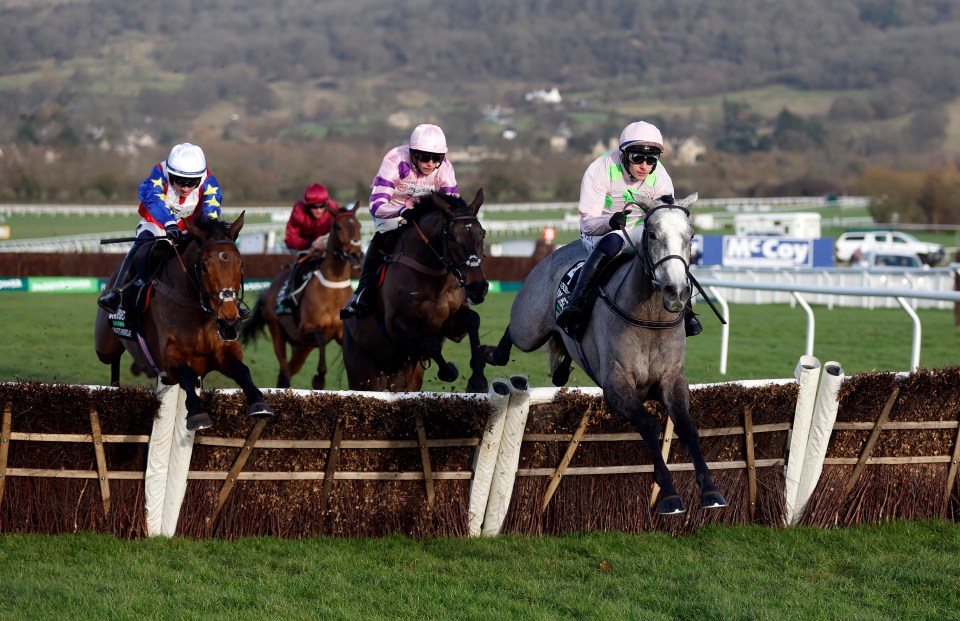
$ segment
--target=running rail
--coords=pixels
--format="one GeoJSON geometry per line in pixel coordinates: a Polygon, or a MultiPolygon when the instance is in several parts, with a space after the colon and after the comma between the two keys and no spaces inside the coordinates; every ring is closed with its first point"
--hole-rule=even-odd
{"type": "Polygon", "coordinates": [[[823,294],[895,299],[913,321],[913,339],[911,353],[910,371],[919,368],[921,334],[922,330],[919,317],[908,303],[908,299],[918,299],[960,302],[960,291],[923,291],[899,288],[881,289],[858,287],[847,287],[795,284],[730,281],[700,278],[700,283],[714,295],[722,308],[727,324],[722,326],[721,335],[721,354],[719,370],[722,375],[726,374],[729,333],[729,307],[720,289],[742,289],[760,291],[790,292],[807,313],[806,355],[812,355],[815,335],[815,322],[813,312],[801,294],[823,294]]]}

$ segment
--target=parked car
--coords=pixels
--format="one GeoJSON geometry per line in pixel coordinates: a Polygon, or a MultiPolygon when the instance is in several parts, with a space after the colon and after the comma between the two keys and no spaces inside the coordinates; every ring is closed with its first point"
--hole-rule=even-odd
{"type": "Polygon", "coordinates": [[[946,254],[942,245],[920,241],[911,235],[901,231],[860,231],[843,233],[835,242],[835,256],[838,262],[855,263],[861,259],[863,254],[870,250],[898,251],[916,254],[923,263],[932,266],[942,262],[946,254]]]}
{"type": "Polygon", "coordinates": [[[899,250],[881,250],[873,249],[863,253],[862,258],[855,263],[858,267],[870,269],[875,268],[922,269],[929,269],[930,266],[923,263],[916,253],[899,250]]]}

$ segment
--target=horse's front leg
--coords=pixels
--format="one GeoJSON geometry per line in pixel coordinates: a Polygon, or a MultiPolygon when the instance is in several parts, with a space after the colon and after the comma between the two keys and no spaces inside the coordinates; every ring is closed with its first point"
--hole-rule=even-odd
{"type": "Polygon", "coordinates": [[[243,392],[248,403],[248,415],[255,417],[272,417],[274,413],[271,407],[265,402],[264,395],[254,384],[248,367],[242,361],[242,350],[237,342],[231,342],[223,345],[215,354],[215,361],[220,372],[235,381],[243,392]]]}
{"type": "Polygon", "coordinates": [[[647,410],[637,395],[636,387],[620,381],[620,385],[604,386],[604,398],[610,409],[626,418],[638,430],[646,445],[654,468],[654,479],[661,489],[661,496],[657,506],[657,513],[663,515],[673,515],[685,512],[686,508],[673,483],[672,478],[661,453],[660,440],[660,425],[656,417],[647,410]]]}
{"type": "Polygon", "coordinates": [[[325,387],[325,377],[328,370],[326,360],[326,346],[329,340],[325,331],[317,330],[313,334],[313,340],[318,352],[319,356],[316,375],[312,378],[312,386],[314,390],[323,390],[325,387]]]}
{"type": "Polygon", "coordinates": [[[701,490],[701,508],[719,508],[726,507],[728,503],[724,496],[716,486],[714,480],[701,451],[698,432],[689,413],[689,387],[685,378],[680,377],[672,381],[662,383],[662,399],[668,414],[674,423],[676,434],[688,450],[695,469],[697,482],[701,490]]]}
{"type": "Polygon", "coordinates": [[[486,363],[486,353],[480,341],[479,333],[480,323],[480,315],[471,309],[464,307],[456,314],[455,318],[461,333],[466,332],[469,338],[471,355],[470,360],[470,365],[472,372],[467,384],[467,391],[475,393],[487,393],[488,384],[484,374],[486,363]]]}
{"type": "Polygon", "coordinates": [[[198,394],[198,390],[201,386],[201,381],[199,376],[193,368],[186,364],[181,364],[174,371],[177,383],[185,393],[186,421],[186,428],[190,431],[197,431],[210,428],[213,424],[211,417],[204,407],[203,403],[198,394]]]}
{"type": "Polygon", "coordinates": [[[508,325],[500,341],[496,347],[490,346],[481,346],[480,350],[485,359],[486,363],[495,366],[502,366],[506,365],[509,359],[509,355],[513,346],[513,342],[510,333],[510,329],[508,325]]]}

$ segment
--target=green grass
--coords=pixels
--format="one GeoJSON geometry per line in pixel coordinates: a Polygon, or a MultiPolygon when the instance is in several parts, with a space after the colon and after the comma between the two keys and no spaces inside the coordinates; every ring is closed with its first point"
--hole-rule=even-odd
{"type": "Polygon", "coordinates": [[[755,620],[826,619],[956,619],[960,600],[960,524],[932,521],[837,529],[737,527],[706,527],[691,535],[675,538],[659,533],[598,533],[553,537],[450,538],[415,541],[398,536],[363,540],[247,538],[235,541],[168,539],[129,541],[93,534],[50,536],[7,535],[0,537],[0,615],[5,619],[309,619],[374,621],[392,619],[748,619],[755,620]]]}
{"type": "MultiPolygon", "coordinates": [[[[34,294],[11,292],[0,293],[0,304],[6,323],[0,351],[0,380],[19,378],[85,384],[108,384],[110,370],[96,359],[93,347],[93,323],[97,308],[94,294],[34,294]]],[[[719,374],[721,326],[705,304],[696,305],[705,329],[703,334],[687,340],[686,370],[691,383],[790,377],[806,345],[806,316],[801,307],[737,304],[730,306],[730,338],[727,375],[719,374]]],[[[909,371],[913,324],[901,309],[828,308],[814,305],[816,324],[815,355],[822,361],[839,361],[848,375],[872,371],[909,371]]],[[[955,326],[952,310],[919,310],[922,323],[921,367],[940,368],[960,364],[960,330],[955,326]]],[[[507,367],[487,367],[487,379],[526,373],[534,386],[551,386],[545,351],[525,353],[514,350],[507,367]]],[[[490,294],[485,302],[476,308],[481,315],[481,341],[494,346],[507,326],[513,293],[490,294]]],[[[274,387],[279,366],[265,331],[264,336],[245,348],[245,358],[259,387],[274,387]]],[[[424,391],[464,391],[469,367],[468,343],[460,343],[448,342],[444,351],[448,359],[458,364],[462,377],[451,384],[437,381],[435,368],[427,369],[424,391]]],[[[339,346],[328,347],[328,389],[347,389],[339,346]]],[[[292,383],[295,388],[309,388],[318,355],[315,351],[292,383]]],[[[145,378],[135,379],[129,374],[129,358],[125,356],[121,377],[123,383],[151,385],[145,378]]],[[[205,383],[210,388],[234,387],[231,381],[214,372],[205,383]]],[[[569,385],[593,386],[584,373],[575,367],[569,385]]]]}

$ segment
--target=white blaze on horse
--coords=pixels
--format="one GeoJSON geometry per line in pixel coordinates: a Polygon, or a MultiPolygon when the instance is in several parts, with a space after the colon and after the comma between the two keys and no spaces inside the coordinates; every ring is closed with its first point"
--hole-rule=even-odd
{"type": "Polygon", "coordinates": [[[689,271],[690,246],[693,230],[689,220],[689,208],[697,199],[696,193],[674,203],[645,200],[631,204],[645,211],[645,225],[631,230],[629,243],[637,252],[624,254],[611,278],[599,287],[599,297],[588,325],[576,339],[557,327],[558,288],[562,278],[587,254],[579,240],[560,248],[536,266],[525,279],[511,309],[510,323],[498,346],[485,348],[489,365],[506,365],[512,345],[527,353],[549,344],[555,384],[566,384],[571,359],[583,368],[602,389],[607,407],[629,420],[637,428],[647,445],[654,467],[654,479],[663,492],[656,509],[661,514],[677,514],[686,511],[659,449],[660,424],[643,404],[648,398],[660,401],[673,421],[677,435],[689,451],[701,490],[701,508],[725,507],[728,503],[716,486],[699,447],[699,435],[689,413],[690,391],[684,368],[686,340],[682,312],[693,291],[689,271]]]}

